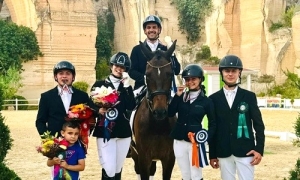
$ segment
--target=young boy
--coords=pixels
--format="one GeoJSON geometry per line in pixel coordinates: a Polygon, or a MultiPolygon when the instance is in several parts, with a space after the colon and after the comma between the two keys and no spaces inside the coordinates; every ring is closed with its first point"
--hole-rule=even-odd
{"type": "MultiPolygon", "coordinates": [[[[62,137],[68,142],[68,146],[65,152],[65,159],[61,159],[57,157],[55,157],[52,159],[48,159],[47,164],[49,167],[53,166],[57,164],[58,165],[62,168],[70,175],[72,180],[76,180],[79,179],[79,171],[83,171],[85,168],[85,154],[84,150],[80,145],[78,139],[80,131],[80,124],[76,122],[72,121],[67,121],[65,124],[64,122],[61,132],[62,137]]],[[[52,177],[55,177],[54,171],[53,170],[52,177]]]]}

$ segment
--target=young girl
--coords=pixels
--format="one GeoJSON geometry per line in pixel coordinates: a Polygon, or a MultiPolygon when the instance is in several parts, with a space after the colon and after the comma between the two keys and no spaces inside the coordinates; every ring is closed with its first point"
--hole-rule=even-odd
{"type": "MultiPolygon", "coordinates": [[[[51,167],[55,165],[59,165],[67,172],[63,174],[68,174],[71,178],[73,180],[78,180],[79,178],[79,171],[83,171],[85,168],[85,154],[84,150],[82,146],[80,146],[78,139],[80,131],[80,127],[79,123],[72,121],[67,121],[65,124],[64,122],[61,132],[62,137],[68,142],[68,146],[65,152],[65,158],[63,159],[56,157],[52,159],[48,159],[47,164],[50,168],[51,167]]],[[[58,176],[53,172],[52,177],[58,176]]]]}
{"type": "Polygon", "coordinates": [[[203,69],[199,66],[195,64],[191,64],[184,68],[182,73],[182,77],[185,81],[185,86],[178,87],[178,91],[172,100],[168,108],[169,116],[173,116],[178,112],[178,119],[170,135],[174,139],[174,143],[173,145],[175,157],[181,171],[182,179],[185,180],[202,180],[202,168],[193,165],[192,158],[193,151],[194,141],[195,137],[191,138],[188,134],[193,134],[195,135],[199,132],[203,132],[202,127],[202,120],[206,114],[208,118],[208,142],[211,136],[212,137],[214,133],[216,128],[216,124],[214,114],[214,109],[213,104],[211,100],[205,96],[205,87],[201,84],[204,80],[204,76],[203,69]]]}
{"type": "Polygon", "coordinates": [[[135,103],[132,87],[125,83],[124,84],[123,73],[128,71],[131,65],[131,62],[127,54],[119,52],[111,57],[110,62],[111,74],[104,80],[97,81],[92,87],[92,89],[95,87],[102,87],[100,86],[110,87],[117,90],[119,93],[118,104],[112,108],[117,110],[116,116],[113,121],[106,120],[106,113],[108,109],[101,107],[98,112],[99,113],[98,121],[92,136],[97,137],[97,143],[99,159],[102,166],[102,180],[106,180],[114,178],[116,180],[121,180],[121,171],[128,151],[130,146],[131,138],[131,134],[132,134],[129,121],[126,117],[126,114],[128,110],[130,111],[134,109],[135,103]],[[109,124],[104,125],[109,121],[109,124]],[[109,138],[106,136],[109,135],[109,138]]]}

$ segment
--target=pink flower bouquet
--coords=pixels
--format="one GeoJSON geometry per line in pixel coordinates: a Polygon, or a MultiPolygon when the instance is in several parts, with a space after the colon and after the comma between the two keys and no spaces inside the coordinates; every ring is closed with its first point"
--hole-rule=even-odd
{"type": "Polygon", "coordinates": [[[118,103],[119,93],[114,89],[113,89],[110,87],[101,86],[99,89],[99,87],[95,87],[92,91],[91,94],[91,98],[92,100],[97,106],[105,108],[110,108],[114,106],[118,103]]]}

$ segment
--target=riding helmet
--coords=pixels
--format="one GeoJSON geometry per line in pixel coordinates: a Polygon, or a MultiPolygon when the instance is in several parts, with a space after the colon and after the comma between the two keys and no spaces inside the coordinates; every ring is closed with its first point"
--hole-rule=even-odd
{"type": "Polygon", "coordinates": [[[219,64],[219,68],[220,74],[222,70],[226,68],[231,68],[240,69],[241,71],[243,70],[243,66],[242,62],[240,58],[234,55],[227,55],[223,58],[222,58],[219,64]]]}
{"type": "Polygon", "coordinates": [[[128,72],[131,66],[131,61],[127,54],[122,52],[119,52],[115,54],[111,57],[110,61],[110,65],[111,64],[122,66],[126,68],[126,70],[124,71],[128,72]]]}
{"type": "Polygon", "coordinates": [[[72,73],[74,77],[76,73],[75,71],[75,67],[72,65],[73,64],[67,61],[61,61],[55,65],[53,69],[54,76],[55,75],[59,72],[57,71],[64,70],[68,70],[72,72],[72,73]]]}
{"type": "Polygon", "coordinates": [[[154,15],[151,15],[147,16],[143,22],[143,29],[145,29],[147,24],[153,22],[151,23],[156,23],[160,29],[162,29],[161,22],[160,18],[154,15]]]}
{"type": "Polygon", "coordinates": [[[204,76],[204,72],[203,70],[199,65],[195,64],[189,64],[191,65],[187,65],[182,72],[182,78],[189,77],[199,77],[202,81],[202,83],[205,79],[204,76]]]}

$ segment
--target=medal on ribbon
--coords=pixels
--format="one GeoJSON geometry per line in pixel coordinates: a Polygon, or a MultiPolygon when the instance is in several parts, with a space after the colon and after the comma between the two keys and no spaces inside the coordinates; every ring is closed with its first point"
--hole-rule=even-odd
{"type": "Polygon", "coordinates": [[[198,144],[199,150],[199,157],[200,167],[202,167],[202,168],[209,165],[206,154],[205,143],[206,142],[208,138],[208,134],[207,130],[203,129],[199,131],[198,131],[195,136],[195,140],[198,144]]]}
{"type": "Polygon", "coordinates": [[[110,139],[110,134],[115,123],[114,121],[117,119],[118,115],[118,110],[115,108],[109,108],[105,114],[104,127],[104,141],[103,139],[104,143],[106,139],[108,142],[110,139]]]}
{"type": "Polygon", "coordinates": [[[251,138],[249,137],[249,133],[248,128],[246,122],[246,118],[245,113],[248,112],[249,108],[248,104],[244,102],[241,102],[239,106],[238,107],[239,116],[238,119],[237,136],[237,138],[241,138],[243,135],[244,133],[245,138],[249,138],[247,139],[251,138]]]}

